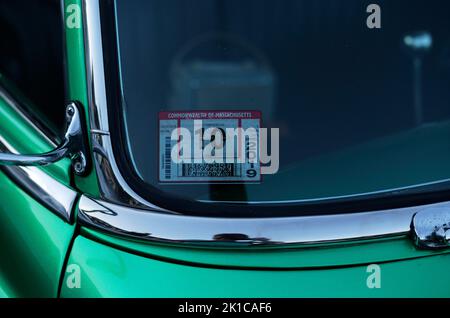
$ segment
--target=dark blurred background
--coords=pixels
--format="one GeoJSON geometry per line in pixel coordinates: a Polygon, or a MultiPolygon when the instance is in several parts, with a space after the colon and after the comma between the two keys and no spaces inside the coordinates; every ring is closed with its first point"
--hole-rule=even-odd
{"type": "Polygon", "coordinates": [[[313,156],[328,153],[383,136],[390,135],[417,127],[414,110],[415,97],[413,58],[403,45],[404,38],[419,31],[427,32],[433,39],[433,46],[422,58],[421,90],[423,109],[423,119],[420,124],[439,122],[450,118],[450,0],[444,0],[241,0],[197,0],[171,0],[159,1],[117,0],[123,79],[131,147],[135,155],[136,164],[144,177],[150,180],[154,177],[153,148],[148,147],[148,136],[157,130],[151,129],[143,135],[143,128],[154,121],[159,110],[236,109],[257,109],[262,111],[264,126],[281,128],[281,167],[313,156]],[[366,27],[366,7],[372,3],[380,4],[382,27],[379,31],[366,27]],[[228,34],[228,39],[219,38],[219,34],[228,34]]]}
{"type": "MultiPolygon", "coordinates": [[[[49,121],[59,128],[63,122],[64,110],[64,78],[63,55],[63,24],[61,4],[60,0],[0,0],[0,73],[23,93],[32,103],[36,110],[42,112],[49,121]]],[[[24,102],[25,106],[30,104],[24,102]]]]}

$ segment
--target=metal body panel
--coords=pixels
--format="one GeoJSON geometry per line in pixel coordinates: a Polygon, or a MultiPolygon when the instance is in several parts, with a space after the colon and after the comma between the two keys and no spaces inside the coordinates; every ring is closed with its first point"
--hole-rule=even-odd
{"type": "MultiPolygon", "coordinates": [[[[446,254],[410,260],[391,262],[380,264],[381,274],[381,288],[376,289],[367,288],[367,265],[310,270],[254,270],[199,267],[147,258],[106,246],[80,236],[76,240],[68,263],[80,265],[80,288],[69,288],[63,283],[61,297],[232,297],[243,297],[247,298],[264,297],[450,297],[450,273],[446,269],[450,263],[450,255],[446,254]],[[426,276],[422,271],[426,268],[426,276]]],[[[67,274],[64,280],[71,279],[67,274]]]]}
{"type": "Polygon", "coordinates": [[[2,289],[5,297],[57,297],[61,271],[63,270],[64,261],[75,230],[75,225],[70,224],[39,203],[25,192],[0,171],[0,295],[2,289]]]}

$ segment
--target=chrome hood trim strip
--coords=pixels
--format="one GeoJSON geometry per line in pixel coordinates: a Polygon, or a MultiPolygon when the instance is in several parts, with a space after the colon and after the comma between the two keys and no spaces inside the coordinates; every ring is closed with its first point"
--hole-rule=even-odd
{"type": "Polygon", "coordinates": [[[126,207],[82,196],[79,203],[79,221],[84,226],[109,232],[120,236],[160,243],[179,244],[193,246],[202,246],[222,248],[226,247],[275,246],[303,246],[380,238],[388,236],[405,236],[409,234],[412,217],[419,211],[431,207],[450,207],[450,202],[412,207],[378,211],[333,215],[269,218],[222,218],[200,217],[169,215],[153,211],[126,207]]]}

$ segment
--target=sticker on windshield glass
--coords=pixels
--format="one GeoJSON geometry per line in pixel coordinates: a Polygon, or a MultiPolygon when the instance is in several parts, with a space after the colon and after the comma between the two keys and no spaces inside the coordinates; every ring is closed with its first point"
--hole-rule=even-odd
{"type": "Polygon", "coordinates": [[[206,183],[221,182],[261,182],[261,171],[259,157],[259,134],[262,114],[258,111],[172,111],[172,112],[159,112],[159,182],[180,183],[202,182],[206,183]]]}

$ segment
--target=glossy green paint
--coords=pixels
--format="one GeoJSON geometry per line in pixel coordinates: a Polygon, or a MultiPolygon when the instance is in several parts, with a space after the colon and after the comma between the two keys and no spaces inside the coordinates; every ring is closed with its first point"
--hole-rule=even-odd
{"type": "MultiPolygon", "coordinates": [[[[23,296],[56,297],[60,276],[64,272],[61,296],[66,297],[328,297],[420,297],[450,297],[450,256],[447,251],[436,252],[416,250],[408,238],[400,237],[320,247],[296,249],[254,249],[240,250],[192,248],[145,243],[117,237],[84,228],[76,238],[73,248],[69,250],[71,240],[75,234],[75,225],[68,224],[30,197],[0,172],[0,279],[0,297],[19,297],[23,296]],[[367,276],[366,267],[373,262],[381,265],[382,289],[369,289],[366,285],[367,276]],[[66,282],[72,275],[65,271],[64,258],[70,253],[67,265],[75,264],[81,267],[81,288],[69,288],[66,282]]],[[[83,35],[83,27],[69,29],[65,23],[68,99],[80,101],[84,105],[88,124],[88,104],[83,35]]],[[[51,146],[43,137],[5,102],[0,99],[0,134],[22,153],[36,153],[50,150],[51,146]]],[[[432,164],[431,169],[439,176],[442,171],[448,172],[447,160],[441,156],[449,126],[445,123],[435,129],[416,131],[411,141],[411,154],[416,155],[417,141],[429,146],[426,154],[437,153],[433,157],[440,165],[432,164]],[[436,138],[430,138],[430,134],[436,134],[436,138]]],[[[94,170],[85,178],[75,178],[74,184],[70,178],[70,161],[66,159],[58,163],[43,168],[50,176],[67,185],[73,184],[82,192],[98,197],[98,186],[94,170]]],[[[69,5],[82,5],[81,0],[64,0],[65,21],[72,12],[67,10],[69,5]]],[[[321,162],[322,173],[309,180],[301,173],[305,182],[319,182],[319,178],[329,178],[321,162]]],[[[344,178],[355,169],[344,155],[337,158],[348,164],[348,171],[342,170],[344,178]]],[[[413,183],[423,177],[416,168],[417,175],[409,174],[413,183]]],[[[350,187],[360,188],[361,183],[353,177],[350,187]]],[[[388,165],[380,165],[379,158],[374,157],[374,168],[388,165]]],[[[298,176],[290,171],[292,182],[298,182],[298,176]]],[[[399,150],[393,142],[391,154],[399,150]]],[[[399,155],[388,159],[405,158],[399,155]]],[[[423,158],[417,153],[419,162],[423,158]]]]}
{"type": "MultiPolygon", "coordinates": [[[[74,234],[75,225],[70,225],[31,197],[0,171],[0,297],[57,297],[60,278],[69,246],[74,234]]],[[[55,146],[46,138],[25,118],[5,100],[0,97],[0,136],[21,154],[31,154],[42,153],[52,150],[55,146]]],[[[54,164],[39,168],[57,181],[69,187],[71,186],[71,164],[69,159],[64,159],[54,164]]],[[[13,97],[23,103],[30,103],[4,78],[0,78],[1,85],[8,87],[13,97]]],[[[33,104],[23,104],[28,109],[33,109],[33,104]]]]}
{"type": "Polygon", "coordinates": [[[170,246],[166,244],[154,244],[123,239],[88,229],[82,228],[81,233],[86,237],[112,247],[151,258],[163,259],[174,262],[183,262],[200,266],[214,266],[260,268],[310,268],[336,266],[348,266],[358,264],[364,264],[416,258],[450,252],[446,250],[434,251],[417,250],[408,237],[398,237],[341,244],[303,248],[260,248],[256,247],[248,249],[231,249],[170,246]]]}
{"type": "Polygon", "coordinates": [[[40,204],[21,189],[0,171],[0,297],[57,297],[60,276],[69,245],[74,233],[75,226],[67,223],[40,204]]]}
{"type": "MultiPolygon", "coordinates": [[[[86,69],[84,45],[83,22],[81,12],[82,4],[82,0],[64,0],[64,24],[66,44],[66,58],[67,72],[68,94],[68,99],[81,102],[84,107],[88,131],[90,131],[90,127],[88,101],[86,75],[86,69]],[[77,10],[79,9],[80,28],[70,28],[67,23],[67,19],[73,18],[77,18],[77,10]]],[[[75,185],[81,191],[97,197],[99,196],[98,180],[94,169],[85,177],[81,177],[75,176],[75,185]]]]}
{"type": "Polygon", "coordinates": [[[398,261],[379,264],[381,271],[381,289],[371,289],[367,288],[367,279],[371,273],[367,273],[367,266],[356,266],[339,268],[294,270],[254,270],[213,268],[190,266],[157,260],[125,252],[93,241],[80,235],[75,241],[68,263],[80,265],[80,288],[69,288],[65,282],[74,278],[67,272],[62,286],[61,297],[68,297],[425,297],[450,297],[450,291],[450,254],[425,257],[419,259],[398,261]]]}

